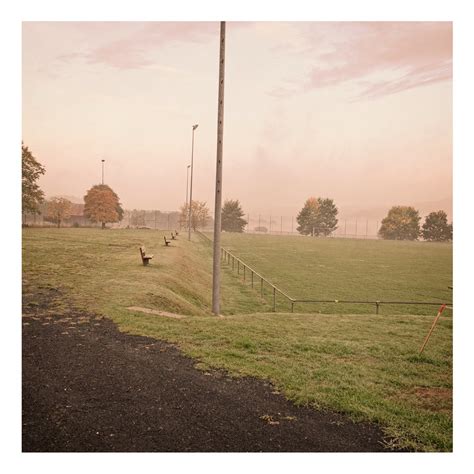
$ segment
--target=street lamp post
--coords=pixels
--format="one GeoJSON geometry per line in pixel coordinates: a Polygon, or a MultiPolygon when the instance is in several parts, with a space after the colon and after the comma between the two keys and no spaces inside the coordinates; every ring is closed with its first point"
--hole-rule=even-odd
{"type": "Polygon", "coordinates": [[[188,240],[191,240],[191,230],[192,210],[192,197],[193,175],[193,161],[194,139],[194,133],[195,129],[199,126],[196,124],[192,126],[192,143],[191,164],[191,174],[189,204],[188,225],[188,240]]]}
{"type": "Polygon", "coordinates": [[[103,159],[101,160],[102,164],[102,185],[104,185],[104,165],[105,159],[103,159]]]}
{"type": "Polygon", "coordinates": [[[189,176],[189,170],[191,166],[192,165],[187,165],[187,174],[186,191],[186,199],[185,203],[187,207],[188,204],[188,200],[189,176]]]}

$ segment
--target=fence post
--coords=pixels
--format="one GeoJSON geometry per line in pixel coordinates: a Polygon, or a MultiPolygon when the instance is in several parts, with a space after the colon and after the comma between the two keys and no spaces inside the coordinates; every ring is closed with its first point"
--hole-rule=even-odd
{"type": "Polygon", "coordinates": [[[245,282],[246,279],[246,267],[244,263],[243,268],[243,276],[245,282]]]}
{"type": "Polygon", "coordinates": [[[238,274],[240,274],[240,260],[237,260],[237,266],[238,274]]]}
{"type": "Polygon", "coordinates": [[[263,298],[263,278],[261,278],[261,295],[263,298]]]}
{"type": "Polygon", "coordinates": [[[275,313],[276,309],[276,289],[273,285],[273,310],[275,313]]]}
{"type": "Polygon", "coordinates": [[[235,264],[234,260],[234,256],[232,256],[232,270],[234,270],[234,262],[235,264]]]}
{"type": "Polygon", "coordinates": [[[376,315],[377,315],[379,314],[379,310],[380,302],[378,301],[376,301],[376,315]]]}
{"type": "Polygon", "coordinates": [[[252,269],[251,274],[251,287],[254,288],[254,277],[253,279],[254,273],[252,269]]]}
{"type": "Polygon", "coordinates": [[[291,305],[291,311],[293,314],[294,310],[294,303],[292,300],[291,305]]]}

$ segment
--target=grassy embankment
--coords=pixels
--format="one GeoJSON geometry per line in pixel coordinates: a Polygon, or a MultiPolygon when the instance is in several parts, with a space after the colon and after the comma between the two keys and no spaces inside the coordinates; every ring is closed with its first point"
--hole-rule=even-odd
{"type": "MultiPolygon", "coordinates": [[[[165,339],[179,345],[185,353],[198,359],[198,366],[222,368],[237,376],[248,375],[268,379],[289,398],[297,402],[348,413],[355,420],[369,420],[380,423],[400,445],[420,450],[452,450],[452,318],[450,312],[443,314],[423,357],[416,355],[434,315],[367,314],[347,315],[260,313],[271,308],[257,293],[239,282],[236,275],[223,270],[223,319],[210,315],[211,254],[209,245],[198,240],[189,243],[183,235],[169,248],[163,246],[163,233],[154,231],[77,229],[26,229],[23,235],[23,270],[24,292],[33,294],[57,287],[64,295],[53,311],[60,313],[63,306],[83,308],[112,318],[123,331],[165,339]],[[189,315],[180,320],[130,312],[128,306],[141,306],[189,315]],[[148,252],[155,254],[150,267],[142,267],[138,250],[139,244],[145,244],[148,252]]],[[[360,288],[367,288],[376,279],[375,287],[392,287],[397,271],[375,273],[374,260],[389,267],[403,258],[405,247],[398,242],[386,243],[381,253],[374,249],[370,261],[357,255],[354,241],[339,241],[349,246],[348,254],[357,261],[347,267],[347,278],[333,276],[333,285],[339,284],[337,296],[344,292],[347,280],[357,284],[359,277],[366,281],[360,288]],[[391,279],[391,284],[378,281],[384,275],[391,279]],[[348,275],[357,268],[357,278],[348,275]]],[[[252,239],[246,259],[242,240],[240,254],[265,275],[264,261],[256,261],[261,250],[257,241],[252,239]]],[[[442,247],[431,246],[431,258],[446,259],[442,247]]],[[[293,257],[305,252],[304,244],[290,242],[293,257]]],[[[331,268],[331,264],[321,246],[317,261],[331,268]]],[[[441,281],[450,283],[451,269],[443,265],[441,281]]],[[[413,285],[431,276],[422,272],[411,276],[413,285]]],[[[300,266],[297,271],[303,274],[301,281],[307,282],[313,273],[300,266]]],[[[265,244],[264,240],[280,237],[264,237],[262,241],[270,254],[278,243],[265,244]]],[[[319,240],[326,249],[338,244],[331,240],[319,240]]],[[[423,246],[414,251],[408,246],[408,254],[417,257],[423,246]]],[[[342,243],[332,254],[336,258],[344,247],[342,243]]],[[[296,297],[303,287],[300,283],[293,289],[296,297]]],[[[434,288],[424,283],[421,292],[434,288]]],[[[313,286],[321,287],[319,276],[313,286]]],[[[308,254],[300,261],[308,263],[308,254]]],[[[398,273],[401,282],[406,277],[398,273]]]]}

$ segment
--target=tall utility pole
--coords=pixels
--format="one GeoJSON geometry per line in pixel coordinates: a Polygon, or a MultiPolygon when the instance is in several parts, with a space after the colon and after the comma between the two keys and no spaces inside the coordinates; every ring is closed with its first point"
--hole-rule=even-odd
{"type": "Polygon", "coordinates": [[[219,315],[220,309],[220,252],[221,230],[222,181],[222,163],[223,141],[224,119],[224,89],[225,67],[225,22],[220,22],[220,29],[219,79],[218,92],[218,110],[217,133],[216,179],[215,205],[214,220],[213,262],[213,280],[212,303],[212,310],[214,314],[219,315]]]}
{"type": "Polygon", "coordinates": [[[104,165],[105,159],[103,159],[101,160],[102,164],[102,185],[104,185],[104,165]]]}
{"type": "Polygon", "coordinates": [[[193,174],[193,161],[194,139],[194,133],[195,129],[199,126],[196,124],[192,126],[192,142],[191,163],[191,172],[190,193],[190,197],[188,217],[188,240],[191,240],[191,232],[192,210],[192,196],[193,174]]]}

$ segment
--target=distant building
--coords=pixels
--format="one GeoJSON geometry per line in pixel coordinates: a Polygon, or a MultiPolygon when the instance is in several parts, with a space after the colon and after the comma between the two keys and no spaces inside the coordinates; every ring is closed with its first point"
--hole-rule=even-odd
{"type": "MultiPolygon", "coordinates": [[[[100,223],[94,223],[84,216],[84,204],[78,203],[71,203],[71,214],[69,218],[64,220],[61,224],[62,227],[93,227],[100,226],[100,223]]],[[[57,226],[46,217],[47,207],[47,203],[45,202],[40,205],[40,214],[29,214],[23,215],[23,225],[52,227],[57,226]]]]}

